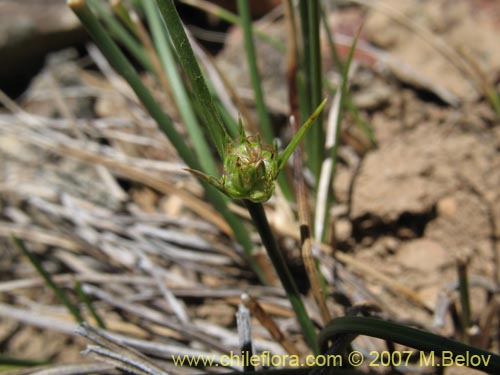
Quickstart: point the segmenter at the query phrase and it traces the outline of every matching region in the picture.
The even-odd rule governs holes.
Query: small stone
[[[418,239],[416,240],[408,241],[398,250],[396,258],[404,267],[415,270],[425,272],[429,272],[432,270],[436,270],[444,266],[450,262],[450,256],[446,250],[438,243],[432,240],[426,239]]]
[[[458,209],[456,200],[452,197],[445,197],[438,201],[437,206],[437,211],[439,216],[448,217],[452,217],[456,214]]]
[[[343,242],[348,240],[351,236],[352,232],[352,224],[349,220],[341,219],[335,223],[335,230],[336,240],[339,241]]]

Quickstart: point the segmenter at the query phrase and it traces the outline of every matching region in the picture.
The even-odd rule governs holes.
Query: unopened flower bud
[[[248,199],[254,202],[263,202],[269,200],[274,190],[274,182],[278,173],[278,159],[276,155],[276,150],[272,147],[263,145],[258,137],[240,137],[239,141],[233,143],[229,145],[224,162],[224,169],[222,179],[222,185],[225,192],[234,198],[241,199]]]

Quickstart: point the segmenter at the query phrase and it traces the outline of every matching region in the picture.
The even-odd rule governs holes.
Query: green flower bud
[[[207,175],[199,171],[188,168],[186,170],[215,187],[227,195],[235,199],[247,199],[256,203],[268,201],[274,192],[276,178],[279,172],[285,167],[287,161],[304,136],[306,132],[323,109],[326,103],[326,98],[303,125],[282,153],[278,155],[278,148],[276,143],[272,146],[262,144],[258,136],[246,136],[241,120],[239,120],[239,139],[229,144],[226,150],[223,167],[223,174],[220,180],[212,176]]]
[[[224,168],[221,182],[223,190],[232,197],[238,199],[248,199],[254,202],[264,202],[270,199],[275,187],[274,182],[278,173],[278,161],[276,149],[273,147],[263,145],[258,137],[246,137],[243,133],[239,140],[229,145],[224,162]]]

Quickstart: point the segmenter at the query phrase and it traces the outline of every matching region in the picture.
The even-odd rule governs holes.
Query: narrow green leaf
[[[234,25],[240,25],[240,17],[234,13],[229,11],[224,8],[206,0],[178,0],[183,3],[204,11],[211,15],[215,16],[222,20]],[[263,41],[274,47],[277,50],[283,53],[285,52],[285,47],[283,43],[279,40],[273,37],[264,31],[259,29],[255,30],[255,35]]]
[[[75,289],[80,299],[87,307],[89,311],[95,320],[97,324],[100,328],[105,329],[106,327],[104,321],[100,316],[94,307],[90,299],[86,293],[84,291],[80,282],[76,280],[75,285]]]
[[[193,52],[188,38],[174,4],[173,0],[157,0],[158,7],[174,44],[180,63],[190,82],[195,98],[204,112],[206,120],[208,124],[211,136],[221,159],[224,160],[227,144],[231,141],[219,113],[217,110],[212,97],[205,82],[203,75]]]
[[[319,0],[309,0],[307,3],[308,7],[309,45],[309,49],[303,51],[308,55],[309,62],[310,88],[311,100],[310,104],[311,108],[315,108],[321,101],[323,96],[322,91],[322,70],[321,59],[320,36],[320,23]],[[316,179],[316,186],[320,176],[321,165],[324,157],[324,142],[325,136],[323,126],[323,120],[321,112],[316,120],[320,124],[312,128],[311,132],[306,136],[306,145],[308,164]]]
[[[176,104],[197,155],[198,159],[202,165],[204,171],[210,174],[217,174],[217,169],[216,164],[204,134],[195,113],[186,89],[177,69],[177,65],[171,49],[170,41],[167,39],[168,35],[162,23],[155,3],[150,0],[142,1],[152,33],[155,44],[164,70],[170,83]]]
[[[138,38],[139,38],[139,34],[127,8],[124,6],[122,1],[120,0],[116,0],[118,1],[112,1],[112,7],[113,11],[121,21],[127,28],[129,30]]]
[[[154,74],[154,70],[152,64],[144,48],[136,38],[130,34],[130,33],[109,11],[101,0],[90,0],[91,7],[95,10],[106,25],[112,35],[120,44],[124,46],[137,61],[149,71]]]
[[[281,251],[278,246],[270,227],[262,204],[245,200],[245,204],[259,233],[264,245],[289,299],[294,310],[298,321],[300,325],[306,341],[315,354],[319,354],[316,332],[313,323],[306,310],[296,284],[288,267]]]
[[[326,105],[327,99],[324,99],[301,127],[297,133],[287,146],[280,156],[279,161],[278,169],[281,171],[284,167],[289,158],[302,139],[303,139],[307,132],[307,131],[318,117]]]
[[[346,61],[343,68],[342,75],[342,81],[338,99],[339,103],[338,115],[336,119],[335,128],[335,140],[331,152],[331,164],[324,175],[320,176],[321,180],[319,180],[316,201],[317,206],[315,216],[315,236],[317,240],[322,241],[325,235],[325,230],[329,217],[328,215],[329,209],[334,200],[331,187],[335,177],[338,157],[338,149],[340,141],[342,115],[347,95],[348,81],[349,72],[354,53],[361,30],[360,27],[352,44]],[[319,188],[320,187],[325,187],[325,189]]]
[[[332,152],[333,161],[332,168],[332,179],[335,176],[338,157],[338,148],[340,140],[341,126],[342,112],[345,105],[345,99],[347,95],[349,73],[352,61],[357,44],[361,31],[362,27],[360,27],[357,32],[352,44],[346,61],[342,73],[341,95],[340,104],[339,115],[337,119],[336,132],[336,140]]]
[[[86,0],[67,0],[68,4],[72,9],[90,34],[99,48],[114,68],[129,84],[162,131],[167,135],[179,154],[190,168],[201,171],[201,165],[193,153],[187,146],[182,137],[175,129],[170,118],[165,114],[150,92],[142,82],[136,71],[104,29],[87,5]],[[250,265],[261,281],[265,284],[266,280],[260,267],[252,255],[253,245],[244,225],[228,208],[225,197],[213,187],[202,181],[208,198],[214,206],[227,221],[233,230],[236,237],[244,249]]]
[[[261,84],[261,79],[258,71],[256,54],[253,39],[252,24],[248,0],[237,0],[238,9],[240,17],[244,37],[246,57],[255,98],[255,102],[260,124],[260,128],[265,142],[271,144],[274,137],[270,119],[267,110],[265,103],[264,96]]]
[[[41,366],[46,365],[51,363],[48,361],[44,361],[29,359],[27,359],[11,357],[0,355],[0,370],[2,365],[6,367],[6,369],[9,367],[13,369],[15,368],[24,367],[28,367]]]
[[[452,353],[454,357],[461,355],[465,357],[477,356],[484,359],[476,365],[475,361],[464,363],[467,366],[494,374],[500,374],[500,356],[484,350],[473,347],[430,333],[392,322],[366,317],[343,317],[332,320],[320,333],[318,338],[320,347],[323,353],[327,351],[329,342],[341,337],[352,341],[357,335],[365,335],[389,341],[417,349],[421,351],[434,354],[438,358],[444,353],[448,354]]]
[[[58,299],[67,309],[69,312],[75,319],[78,323],[82,323],[84,320],[77,306],[72,303],[66,294],[53,280],[51,276],[43,267],[39,259],[32,253],[28,250],[23,241],[15,237],[12,237],[13,242],[16,246],[29,260],[38,272],[42,277],[49,288],[51,288]]]
[[[255,98],[255,102],[262,134],[265,141],[269,144],[273,143],[274,135],[270,118],[266,106],[260,76],[258,70],[256,53],[253,38],[252,22],[249,7],[248,0],[238,0],[237,2],[240,19],[240,24],[243,30],[245,45],[246,57]],[[291,189],[291,185],[287,179],[286,173],[278,175],[278,183],[285,197],[289,200],[293,200],[293,195]]]

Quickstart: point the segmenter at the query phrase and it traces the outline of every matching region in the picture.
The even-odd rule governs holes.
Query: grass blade
[[[84,320],[77,306],[72,303],[64,291],[53,281],[51,276],[43,267],[39,259],[32,253],[28,250],[23,241],[13,236],[12,239],[17,248],[26,256],[35,268],[40,275],[41,275],[45,282],[54,293],[60,302],[66,307],[69,312],[75,319],[78,323],[82,323]]]
[[[112,0],[111,3],[112,8],[114,13],[128,29],[132,32],[138,37],[140,38],[134,22],[131,17],[128,9],[124,6],[122,1],[120,0]]]
[[[240,17],[236,14],[233,13],[214,3],[204,0],[179,0],[179,2],[189,5],[193,7],[204,11],[209,14],[219,18],[220,19],[234,25],[240,25]],[[285,52],[285,48],[283,44],[280,40],[274,38],[270,35],[263,31],[259,29],[255,30],[255,35],[263,41],[271,45],[276,49],[281,52]]]
[[[92,37],[105,56],[117,72],[125,78],[136,94],[148,111],[168,137],[175,147],[180,155],[189,166],[198,169],[200,164],[182,138],[182,137],[175,129],[171,120],[163,111],[150,92],[143,83],[133,67],[99,23],[95,16],[84,0],[69,0],[68,3]]]
[[[323,353],[327,351],[329,341],[333,341],[341,336],[350,337],[351,341],[357,335],[365,335],[397,343],[423,351],[433,353],[437,356],[443,353],[453,352],[453,356],[461,355],[469,357],[476,355],[485,360],[476,365],[472,365],[470,361],[467,365],[476,369],[486,371],[490,373],[496,374],[500,373],[500,356],[484,350],[476,348],[430,333],[395,323],[378,319],[365,317],[343,317],[332,320],[319,334],[319,343]]]
[[[188,132],[198,158],[205,172],[214,175],[218,172],[215,161],[212,156],[210,149],[197,118],[189,98],[188,93],[180,76],[178,73],[175,59],[172,52],[170,43],[158,13],[155,3],[149,0],[142,2],[152,33],[153,37],[163,68],[167,75],[177,107]]]
[[[97,312],[87,294],[85,293],[81,284],[79,281],[76,281],[74,285],[79,298],[86,306],[93,317],[99,328],[106,329],[106,325],[105,325],[104,321]]]
[[[29,367],[40,366],[50,364],[50,362],[46,361],[41,361],[29,359],[17,358],[0,355],[0,371],[18,368],[23,367]]]
[[[322,90],[322,76],[321,59],[320,36],[320,23],[319,0],[309,0],[307,3],[308,8],[309,42],[309,49],[303,51],[307,54],[309,62],[310,88],[311,100],[310,104],[311,108],[317,107],[321,102],[323,97]],[[308,153],[309,165],[316,179],[316,186],[318,184],[322,160],[324,157],[324,142],[323,117],[320,113],[316,121],[319,122],[306,137],[306,149]]]
[[[272,126],[267,110],[262,89],[260,77],[257,66],[257,60],[253,38],[252,24],[248,0],[238,0],[237,3],[240,16],[240,23],[242,27],[244,36],[246,56],[255,97],[255,102],[258,114],[260,125],[260,129],[263,135],[264,140],[269,144],[272,144],[274,137]],[[279,185],[285,197],[289,200],[293,199],[289,181],[287,181],[286,174],[282,173],[278,178]]]
[[[202,73],[188,39],[174,4],[173,0],[157,0],[158,7],[174,44],[180,63],[186,74],[192,87],[195,99],[199,104],[200,108],[204,111],[205,118],[209,127],[209,131],[221,159],[224,160],[226,151],[226,147],[230,141],[229,136],[225,128],[221,117],[215,106],[213,99],[206,84]]]
[[[91,6],[97,13],[106,25],[113,37],[128,50],[133,57],[143,66],[152,73],[154,73],[153,66],[143,46],[139,42],[136,37],[131,35],[127,29],[111,14],[101,0],[91,0],[90,2]]]
[[[318,354],[318,345],[316,339],[316,333],[312,321],[308,315],[295,282],[275,239],[270,227],[262,204],[244,200],[247,207],[264,245],[289,299],[300,325],[306,341],[315,354]]]
[[[347,93],[349,72],[354,53],[361,30],[361,27],[357,33],[349,52],[349,54],[344,66],[342,74],[342,81],[340,89],[337,93],[332,110],[331,124],[334,128],[334,133],[326,140],[327,144],[325,146],[326,149],[331,149],[331,153],[323,163],[319,180],[318,185],[316,201],[315,220],[315,237],[317,241],[322,241],[325,235],[325,229],[327,225],[329,208],[333,200],[332,190],[331,188],[336,172],[338,152],[338,148],[340,140],[342,112],[344,106]],[[333,114],[333,109],[337,110]]]
[[[248,0],[237,0],[238,9],[244,36],[245,47],[247,62],[255,97],[255,102],[260,124],[260,128],[263,135],[263,139],[269,144],[272,143],[274,136],[270,120],[265,103],[261,82],[257,66],[257,61],[253,39],[252,24]]]
[[[115,69],[129,84],[159,127],[168,137],[181,157],[191,169],[202,170],[201,165],[185,143],[182,137],[175,129],[170,119],[163,111],[150,92],[143,83],[133,67],[99,23],[95,16],[87,5],[85,0],[68,0],[68,4],[72,9],[90,34],[107,59]],[[258,264],[252,256],[253,245],[245,227],[235,215],[230,212],[226,204],[227,200],[212,186],[202,182],[209,200],[227,221],[239,242],[243,247],[250,265],[261,281],[265,283],[266,279]]]
[[[310,211],[306,186],[303,174],[303,146],[302,144],[297,148],[294,160],[294,179],[297,195],[297,207],[300,230],[300,249],[305,269],[310,283],[310,287],[312,294],[321,314],[323,324],[329,322],[332,318],[328,309],[325,298],[325,284],[320,275],[317,262],[312,253],[310,215]],[[296,128],[297,124],[293,121],[293,127]]]
[[[285,166],[287,161],[295,149],[306,134],[307,131],[312,125],[318,117],[326,105],[327,99],[324,99],[301,127],[297,133],[287,146],[280,156],[279,161],[278,169],[281,171]]]
[[[301,110],[302,118],[305,118],[312,110],[310,86],[311,86],[310,82],[311,78],[310,74],[309,61],[306,52],[310,50],[309,16],[308,15],[309,11],[308,4],[309,0],[299,0],[299,17],[301,26],[302,44],[302,50],[300,63],[302,71],[298,77],[298,85],[300,96]]]
[[[359,110],[353,101],[350,93],[347,93],[345,100],[345,104],[346,108],[353,116],[356,123],[367,137],[372,147],[376,145],[375,135],[374,137],[373,131],[367,123],[361,116]],[[341,73],[344,69],[344,64],[341,60],[336,47],[334,38],[331,30],[328,24],[327,16],[323,8],[321,8],[321,18],[324,30],[326,31],[327,39],[331,58],[332,58]],[[325,85],[328,86],[328,81]]]

